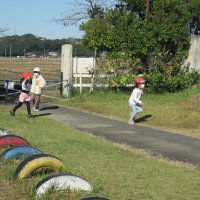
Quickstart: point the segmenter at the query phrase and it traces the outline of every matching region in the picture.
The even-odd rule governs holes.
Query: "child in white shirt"
[[[142,89],[145,87],[145,80],[141,77],[137,77],[135,80],[136,86],[137,87],[133,90],[131,95],[129,99],[129,105],[132,111],[131,112],[130,117],[128,123],[130,125],[135,125],[134,119],[135,121],[135,116],[137,113],[141,113],[143,110],[142,105],[143,107],[143,103],[140,99],[143,93]]]

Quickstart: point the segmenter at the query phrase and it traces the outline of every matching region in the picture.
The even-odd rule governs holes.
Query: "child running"
[[[24,72],[22,75],[20,82],[22,91],[19,96],[19,103],[15,106],[13,110],[10,111],[10,114],[13,116],[15,116],[15,113],[17,109],[21,107],[23,103],[25,103],[27,108],[28,116],[28,117],[32,117],[31,112],[30,101],[30,97],[29,93],[32,80],[31,79],[32,76],[31,75],[29,72]]]
[[[135,125],[135,116],[137,113],[141,113],[143,110],[142,105],[143,107],[143,103],[140,99],[143,93],[143,89],[145,86],[145,80],[141,77],[137,77],[135,80],[136,88],[133,90],[131,95],[129,99],[129,105],[131,109],[131,112],[130,117],[128,123],[130,125]]]

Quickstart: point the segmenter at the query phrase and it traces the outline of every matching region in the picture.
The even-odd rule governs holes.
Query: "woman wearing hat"
[[[32,117],[31,113],[30,102],[30,95],[29,93],[31,85],[31,80],[32,82],[31,77],[32,77],[30,73],[28,72],[24,72],[22,75],[20,82],[21,86],[21,89],[22,91],[19,96],[19,101],[17,105],[13,108],[14,109],[10,111],[10,114],[13,116],[15,116],[15,113],[17,109],[21,107],[23,103],[25,103],[27,108],[28,116],[28,117]]]
[[[39,111],[39,107],[41,92],[42,94],[42,89],[46,84],[46,82],[40,73],[40,68],[36,67],[35,69],[34,67],[34,73],[32,81],[31,92],[31,99],[33,102],[33,111]]]
[[[133,89],[135,90],[133,90],[131,95],[129,99],[129,105],[131,109],[131,112],[130,117],[128,123],[130,125],[135,125],[135,116],[137,113],[141,113],[143,110],[142,105],[143,107],[143,103],[140,99],[143,93],[143,89],[145,86],[145,80],[141,77],[137,77],[135,80],[136,88]]]

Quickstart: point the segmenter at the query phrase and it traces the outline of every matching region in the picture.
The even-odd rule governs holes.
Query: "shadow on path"
[[[152,115],[146,115],[142,117],[135,120],[136,124],[137,123],[148,121],[149,120],[147,119],[152,117]]]
[[[43,113],[41,114],[33,115],[32,114],[33,118],[45,116],[53,114],[51,113]]]
[[[49,106],[47,107],[41,108],[40,111],[46,110],[57,109],[60,107],[58,106]]]

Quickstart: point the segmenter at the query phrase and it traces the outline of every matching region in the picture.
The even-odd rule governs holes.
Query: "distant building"
[[[50,57],[54,57],[54,58],[59,56],[59,53],[54,51],[52,51],[48,53],[49,58]]]
[[[36,53],[31,52],[26,52],[25,55],[25,57],[30,58],[35,58],[38,57],[34,54]]]

